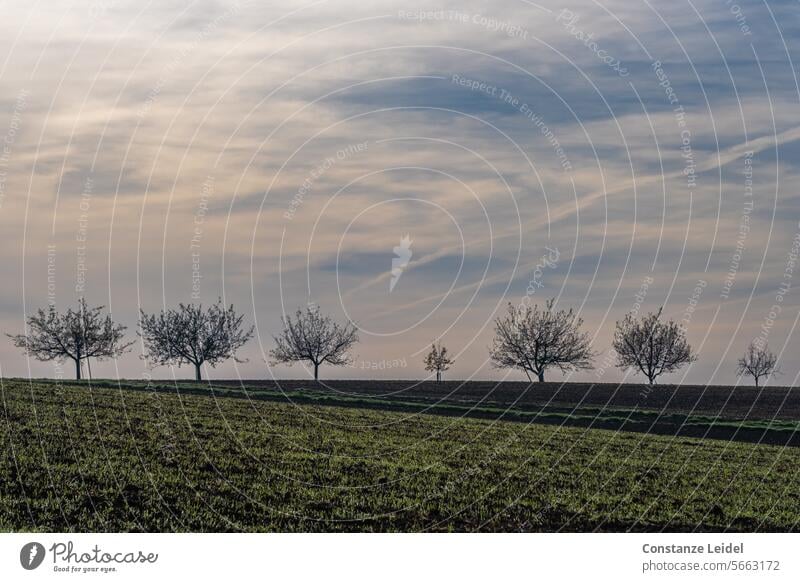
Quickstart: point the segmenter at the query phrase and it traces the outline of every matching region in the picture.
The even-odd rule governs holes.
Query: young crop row
[[[693,530],[794,531],[800,510],[800,450],[615,432],[328,407],[114,389],[7,382],[2,383],[0,486],[0,530],[135,531],[681,531]]]

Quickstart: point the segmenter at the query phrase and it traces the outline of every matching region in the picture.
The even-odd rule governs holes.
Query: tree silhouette
[[[572,309],[555,311],[554,306],[554,299],[549,299],[541,310],[538,305],[515,307],[509,303],[507,316],[495,320],[495,336],[490,355],[493,365],[498,368],[521,368],[531,381],[531,374],[538,376],[539,382],[544,382],[546,369],[554,366],[563,372],[580,369],[591,369],[593,356],[588,335],[579,331],[583,322]]]
[[[447,348],[436,342],[431,345],[431,349],[426,356],[424,361],[425,365],[425,371],[436,372],[436,382],[440,384],[443,372],[447,371],[453,362],[453,360],[449,358]]]
[[[777,365],[777,358],[775,354],[771,352],[766,344],[762,347],[757,347],[753,341],[748,347],[743,357],[738,360],[737,372],[737,376],[749,375],[753,377],[755,382],[755,386],[759,387],[760,378],[769,376],[775,374],[780,374],[780,370]]]
[[[236,351],[240,348],[252,337],[254,328],[243,328],[243,316],[236,313],[233,306],[225,307],[221,300],[205,309],[200,305],[180,303],[177,309],[172,309],[149,315],[141,312],[139,325],[140,329],[139,333],[145,344],[145,357],[156,365],[175,365],[190,364],[195,367],[195,381],[201,381],[201,366],[206,363],[212,367],[231,358],[238,362],[244,362],[236,357]]]
[[[15,345],[40,361],[46,361],[72,359],[75,364],[76,379],[81,380],[81,362],[90,358],[103,359],[117,357],[123,354],[133,342],[123,343],[125,326],[113,323],[111,316],[103,313],[104,306],[91,308],[87,306],[85,299],[80,298],[77,311],[69,307],[65,313],[58,313],[52,304],[47,310],[41,309],[27,319],[27,334],[9,335]]]
[[[678,324],[672,321],[665,322],[660,320],[662,307],[655,313],[650,313],[639,319],[628,313],[622,321],[617,322],[613,346],[617,354],[617,367],[639,371],[647,377],[650,385],[654,384],[657,377],[662,374],[674,372],[684,365],[697,359],[686,339],[684,331]]]
[[[291,364],[304,361],[309,362],[314,367],[314,379],[318,381],[320,364],[326,363],[336,366],[346,365],[351,361],[347,353],[358,340],[357,329],[351,323],[341,326],[335,322],[328,316],[324,316],[316,306],[308,306],[305,312],[297,310],[294,319],[288,315],[283,318],[284,330],[274,338],[276,345],[270,352],[273,364],[284,363]]]

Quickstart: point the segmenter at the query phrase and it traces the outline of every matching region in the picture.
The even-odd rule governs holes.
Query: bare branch
[[[294,318],[287,316],[283,318],[284,330],[274,338],[276,346],[270,352],[273,364],[284,363],[290,364],[305,361],[310,362],[314,368],[314,377],[318,380],[318,369],[324,363],[340,366],[350,363],[349,351],[358,341],[357,329],[350,322],[342,327],[327,316],[323,316],[317,307],[308,307],[305,312],[297,310]]]
[[[441,383],[442,374],[449,369],[453,362],[453,360],[449,358],[447,348],[436,342],[432,342],[431,349],[426,356],[424,361],[425,365],[425,371],[436,372],[436,381]]]
[[[142,311],[140,316],[139,333],[145,342],[147,359],[157,365],[175,365],[190,364],[194,366],[196,380],[201,380],[201,368],[204,363],[213,367],[222,362],[232,358],[239,363],[244,361],[236,357],[237,350],[246,344],[253,335],[254,327],[242,328],[244,316],[236,313],[233,305],[225,307],[220,299],[206,310],[200,305],[180,303],[178,308],[148,315]]]
[[[490,355],[494,366],[498,368],[518,368],[523,370],[530,380],[533,373],[543,382],[546,368],[556,367],[563,372],[581,369],[591,369],[594,353],[591,349],[589,335],[580,331],[583,322],[572,309],[554,311],[554,299],[549,299],[541,310],[538,305],[515,307],[509,303],[508,316],[495,320],[495,336]]]
[[[40,309],[27,320],[27,334],[9,335],[14,345],[24,350],[30,355],[41,361],[72,359],[75,363],[77,380],[81,378],[81,362],[89,358],[103,359],[118,357],[128,350],[133,342],[123,343],[125,326],[113,322],[110,315],[103,314],[104,306],[90,308],[81,297],[77,311],[70,308],[63,314],[57,312],[54,306],[50,306],[47,311]]]
[[[684,365],[693,362],[697,359],[686,339],[684,330],[674,321],[664,322],[660,320],[662,308],[655,313],[651,313],[639,319],[628,313],[623,320],[617,322],[613,346],[617,354],[617,367],[636,370],[646,376],[650,385],[654,384],[658,376],[676,371]]]
[[[748,347],[743,357],[738,360],[737,371],[738,376],[748,375],[753,377],[755,382],[756,387],[759,387],[760,379],[781,373],[777,363],[777,356],[769,350],[768,345],[758,346],[753,341]]]

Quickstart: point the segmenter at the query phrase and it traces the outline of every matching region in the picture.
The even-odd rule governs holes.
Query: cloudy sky
[[[0,220],[3,234],[0,327],[5,333],[22,333],[26,314],[51,302],[66,308],[84,294],[90,303],[107,305],[133,336],[139,308],[150,311],[182,302],[231,301],[257,326],[257,337],[241,353],[249,362],[209,369],[211,377],[307,377],[304,368],[270,367],[264,361],[283,314],[314,302],[343,322],[349,317],[362,331],[353,367],[324,371],[327,377],[420,377],[423,351],[439,337],[457,357],[450,378],[504,378],[487,360],[493,321],[509,304],[552,298],[579,311],[598,351],[598,370],[572,375],[573,380],[619,381],[625,377],[607,357],[615,321],[628,312],[658,310],[683,323],[701,359],[665,381],[733,383],[736,360],[750,341],[762,336],[782,359],[781,384],[797,383],[800,268],[793,264],[800,228],[800,199],[796,188],[800,147],[800,90],[796,73],[800,33],[800,13],[795,2],[617,0],[454,2],[333,2],[50,0],[2,3],[0,46]],[[119,361],[93,365],[95,375],[191,377],[191,368],[148,370],[139,344]],[[54,376],[54,365],[29,360],[6,341],[0,343],[2,376]],[[392,287],[394,247],[411,251]]]

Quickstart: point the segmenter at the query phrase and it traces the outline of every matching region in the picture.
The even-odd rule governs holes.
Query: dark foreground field
[[[500,406],[588,406],[621,409],[639,408],[667,413],[691,413],[734,418],[800,420],[800,389],[789,387],[755,387],[751,385],[729,386],[684,385],[680,386],[664,384],[651,387],[641,384],[554,382],[541,383],[474,381],[446,381],[441,383],[397,380],[380,381],[368,380],[326,380],[319,383],[303,380],[268,381],[264,380],[216,381],[212,384],[236,389],[242,386],[249,391],[274,390],[286,392],[324,388],[332,394],[389,398],[424,399],[438,402],[490,404]]]
[[[93,388],[6,381],[2,383],[0,486],[0,530],[139,531],[583,531],[668,530],[795,531],[800,517],[800,449],[575,428],[339,407],[172,393],[146,389]]]
[[[434,383],[430,382],[339,380],[319,382],[294,380],[270,381],[228,381],[160,383],[126,381],[102,383],[107,386],[157,390],[167,393],[198,394],[309,404],[499,420],[616,430],[673,436],[686,436],[762,444],[800,446],[800,390],[786,387],[755,388],[751,386],[687,386],[620,384],[489,382],[482,381]]]

